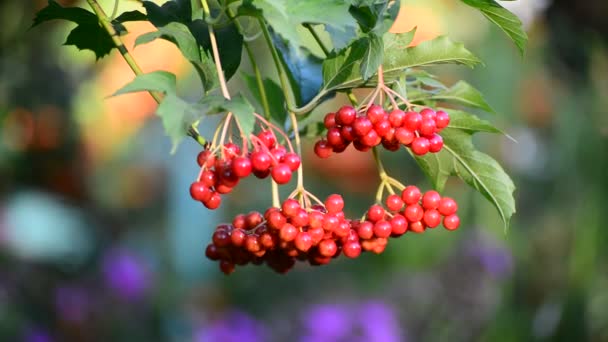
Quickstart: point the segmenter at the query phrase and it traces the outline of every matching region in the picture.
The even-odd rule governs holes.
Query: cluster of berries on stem
[[[221,194],[230,193],[240,180],[251,175],[261,179],[266,178],[270,175],[277,184],[287,184],[291,179],[292,175],[299,167],[301,163],[300,157],[294,152],[289,140],[285,136],[289,149],[279,143],[271,125],[265,119],[266,126],[259,133],[250,135],[249,139],[244,139],[242,148],[232,142],[224,143],[215,148],[208,148],[199,153],[197,161],[201,169],[197,178],[190,186],[190,194],[193,199],[201,202],[209,209],[217,209],[221,203]],[[253,147],[252,151],[247,150],[249,141]]]
[[[341,153],[352,143],[355,148],[360,151],[367,151],[376,146],[381,145],[389,151],[397,151],[402,145],[410,148],[415,155],[424,155],[429,152],[436,153],[443,148],[443,139],[439,134],[443,128],[448,126],[450,119],[448,114],[444,110],[435,111],[429,108],[423,109],[419,112],[413,111],[404,111],[397,108],[387,113],[380,105],[372,104],[364,111],[357,111],[353,106],[343,106],[335,113],[328,113],[324,119],[324,124],[327,129],[326,138],[318,141],[315,146],[314,151],[321,158],[327,158],[333,153]]]
[[[388,196],[385,202],[386,208],[379,204],[372,205],[363,219],[349,219],[345,217],[343,198],[337,194],[330,195],[324,202],[307,207],[293,198],[286,199],[279,207],[270,207],[263,215],[257,212],[236,216],[230,224],[222,224],[216,227],[211,243],[207,246],[206,255],[211,260],[219,261],[220,270],[226,274],[232,273],[237,265],[245,265],[251,263],[257,265],[266,264],[276,272],[283,273],[288,271],[299,261],[306,261],[311,265],[325,265],[342,254],[349,258],[357,258],[362,252],[367,251],[379,254],[384,251],[391,237],[396,238],[408,232],[421,233],[427,228],[436,228],[442,221],[445,229],[454,230],[458,228],[457,204],[453,199],[440,196],[436,191],[428,191],[423,195],[416,186],[408,186],[402,191],[401,196],[393,194]]]

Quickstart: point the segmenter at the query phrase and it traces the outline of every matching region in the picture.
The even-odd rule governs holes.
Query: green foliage
[[[262,17],[274,30],[278,34],[287,41],[297,47],[301,47],[302,43],[301,38],[297,31],[297,26],[305,23],[324,24],[335,28],[339,30],[343,30],[347,27],[356,25],[354,19],[348,13],[349,5],[348,1],[342,0],[314,0],[310,1],[294,0],[252,0],[245,3],[259,10],[250,12]]]
[[[388,33],[384,35],[384,56],[383,65],[385,81],[391,81],[398,77],[408,68],[441,64],[459,64],[472,67],[482,62],[470,52],[460,43],[454,43],[449,38],[442,36],[432,40],[426,41],[414,47],[407,47],[412,40],[414,31],[402,34],[396,34]],[[362,86],[366,83],[360,72],[358,67],[367,47],[363,38],[354,42],[344,49],[326,59],[323,64],[324,91],[328,91],[354,88]]]
[[[516,45],[522,55],[525,53],[525,48],[528,38],[526,32],[523,30],[522,23],[519,18],[509,11],[493,0],[460,0],[464,3],[479,10],[486,18],[496,25],[510,37]]]
[[[514,184],[498,163],[489,156],[477,150],[472,142],[472,135],[479,132],[505,134],[490,123],[464,110],[473,109],[495,113],[479,91],[463,80],[448,88],[428,71],[427,67],[443,64],[452,64],[472,67],[483,63],[461,44],[443,36],[409,47],[416,30],[400,34],[387,33],[399,11],[399,1],[365,0],[256,0],[209,2],[210,11],[205,12],[199,0],[172,0],[160,6],[151,1],[142,1],[146,14],[138,11],[125,12],[112,20],[81,8],[65,8],[52,1],[34,18],[33,27],[56,18],[77,23],[64,44],[91,50],[100,58],[110,52],[116,45],[103,23],[108,23],[119,35],[127,32],[122,22],[147,20],[158,29],[137,37],[136,46],[161,38],[173,42],[199,74],[204,91],[198,102],[190,103],[176,95],[176,76],[163,70],[141,75],[117,91],[114,95],[140,91],[162,92],[163,98],[157,110],[167,134],[171,138],[174,149],[187,133],[190,126],[206,115],[232,112],[245,137],[253,131],[256,122],[254,108],[246,97],[240,94],[229,100],[217,94],[219,85],[218,70],[224,73],[226,80],[235,75],[241,64],[242,50],[245,42],[241,31],[243,16],[271,28],[272,37],[264,37],[279,53],[278,69],[285,73],[280,86],[267,75],[259,78],[241,73],[259,111],[269,107],[265,114],[282,126],[286,123],[288,109],[300,114],[308,114],[323,100],[337,91],[347,92],[357,88],[377,86],[381,78],[377,75],[381,69],[384,82],[409,102],[426,105],[455,106],[463,110],[448,109],[451,119],[450,126],[441,132],[445,146],[441,152],[414,158],[437,190],[442,191],[449,176],[457,176],[489,200],[497,209],[506,227],[515,210],[513,195]],[[460,0],[465,4],[477,9],[507,34],[523,54],[527,37],[518,18],[493,0]],[[314,25],[315,33],[323,35],[320,44],[331,41],[335,48],[323,46],[323,51],[331,51],[325,59],[314,58],[307,52],[303,27],[310,28]],[[317,137],[325,130],[323,124],[317,116],[300,116],[302,134]],[[213,56],[212,35],[217,43],[217,56]],[[287,98],[294,99],[295,104],[286,103]],[[261,85],[266,96],[263,102]],[[295,109],[291,105],[303,106]]]
[[[110,36],[100,24],[95,14],[84,9],[76,7],[63,7],[53,0],[49,0],[49,4],[38,12],[31,27],[37,26],[47,21],[59,19],[70,21],[77,24],[67,37],[64,45],[73,45],[82,50],[90,50],[94,52],[97,59],[99,59],[106,55],[116,47]],[[126,28],[122,25],[123,22],[142,20],[141,13],[127,12],[121,15],[112,21],[115,30],[121,34],[127,32]]]

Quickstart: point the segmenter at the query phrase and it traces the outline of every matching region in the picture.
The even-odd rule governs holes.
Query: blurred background
[[[418,25],[416,43],[445,33],[464,44],[487,63],[474,71],[457,66],[434,69],[448,85],[464,78],[482,91],[499,114],[485,117],[516,139],[516,143],[504,137],[482,135],[476,138],[478,148],[498,159],[516,182],[517,211],[506,234],[494,207],[455,178],[444,192],[460,201],[462,225],[455,233],[439,230],[393,240],[383,255],[363,255],[357,260],[340,259],[321,268],[299,265],[287,275],[278,275],[266,268],[247,266],[226,277],[203,254],[214,227],[238,213],[264,209],[271,204],[268,182],[254,181],[241,185],[219,211],[210,212],[189,198],[188,187],[197,174],[196,156],[201,147],[187,139],[172,156],[170,143],[154,114],[155,102],[145,93],[106,98],[134,76],[116,52],[95,63],[94,54],[61,45],[73,24],[55,22],[29,30],[35,11],[47,5],[44,0],[0,1],[0,277],[0,340],[38,342],[61,341],[508,341],[608,341],[608,231],[605,224],[608,195],[608,1],[528,0],[501,3],[521,17],[531,38],[523,60],[509,40],[478,13],[455,0],[405,0],[393,32],[404,32]],[[360,214],[372,202],[378,179],[370,155],[347,153],[322,163],[307,159],[306,183],[320,198],[339,191],[347,198],[347,212]],[[193,72],[171,44],[159,41],[132,49],[135,36],[154,29],[142,23],[128,23],[127,45],[145,71],[168,70],[179,74],[184,97],[196,98]],[[428,190],[429,183],[405,153],[383,154],[391,174]],[[320,106],[317,116],[342,105],[343,97]],[[137,2],[122,1],[119,11],[138,9]],[[247,92],[240,77],[235,77],[229,86]],[[258,53],[266,53],[260,39],[251,42]],[[208,135],[215,123],[211,119],[202,123]],[[59,1],[65,6],[86,5],[77,1]],[[101,1],[108,12],[114,1]],[[250,72],[244,58],[241,70]]]

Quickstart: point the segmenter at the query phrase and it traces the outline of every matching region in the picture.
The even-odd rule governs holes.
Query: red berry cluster
[[[207,246],[206,255],[209,259],[219,261],[220,270],[226,274],[232,273],[237,265],[244,265],[251,263],[258,265],[265,263],[279,273],[285,273],[293,267],[297,260],[307,261],[312,265],[326,265],[341,254],[349,258],[356,258],[364,251],[369,251],[379,254],[383,252],[388,242],[388,238],[401,236],[409,230],[419,233],[424,231],[425,227],[435,228],[440,222],[442,214],[444,226],[451,231],[459,226],[456,202],[448,197],[442,198],[436,191],[429,191],[422,196],[418,188],[410,186],[403,191],[402,196],[392,195],[387,198],[386,204],[388,211],[378,205],[371,206],[364,221],[346,219],[343,211],[344,201],[340,195],[335,194],[328,197],[323,206],[315,205],[308,209],[302,208],[299,202],[293,199],[288,199],[282,203],[281,208],[269,208],[263,215],[257,212],[236,216],[231,224],[219,225],[213,235],[212,243]]]
[[[401,145],[407,146],[417,155],[423,155],[429,152],[435,153],[440,151],[443,146],[443,139],[438,133],[449,124],[450,119],[448,114],[441,110],[436,112],[428,108],[424,109],[419,112],[411,111],[406,112],[396,109],[388,113],[379,105],[370,105],[365,114],[360,115],[353,106],[344,106],[335,113],[329,113],[325,116],[324,124],[327,129],[326,139],[319,140],[314,147],[316,155],[322,158],[328,158],[333,152],[339,153],[345,150],[351,142],[358,151],[366,151],[373,147],[382,144],[388,151],[397,151]]]
[[[297,154],[290,152],[283,146],[278,144],[275,135],[269,130],[262,130],[252,142],[255,148],[253,152],[241,151],[238,145],[230,142],[222,146],[218,155],[207,149],[200,152],[197,158],[198,165],[202,168],[197,180],[190,185],[190,194],[193,199],[201,202],[209,209],[217,209],[221,203],[220,194],[228,194],[238,184],[240,179],[245,178],[252,174],[258,178],[265,178],[270,175],[277,184],[285,184],[289,182],[293,172],[297,170],[301,162],[300,158]]]

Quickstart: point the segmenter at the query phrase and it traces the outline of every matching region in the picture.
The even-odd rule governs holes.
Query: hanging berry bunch
[[[200,1],[172,0],[160,6],[150,1],[142,1],[143,9],[109,17],[96,0],[86,0],[93,12],[80,8],[64,8],[52,0],[34,19],[34,26],[51,19],[68,19],[78,24],[65,43],[95,52],[98,59],[116,48],[137,76],[114,95],[147,90],[159,104],[157,111],[175,149],[184,136],[189,136],[204,147],[196,158],[200,169],[189,189],[191,197],[209,209],[218,209],[224,199],[246,176],[269,180],[273,207],[234,217],[231,223],[218,225],[206,250],[208,259],[219,261],[220,269],[229,275],[237,265],[264,264],[281,273],[288,271],[300,260],[313,265],[324,265],[341,256],[356,258],[363,252],[383,253],[391,239],[425,232],[442,224],[448,231],[460,227],[456,201],[441,194],[449,176],[457,176],[490,201],[507,227],[510,217],[515,213],[514,184],[496,160],[475,149],[471,135],[481,132],[502,134],[500,130],[470,111],[494,112],[475,88],[462,80],[448,87],[426,70],[427,65],[456,64],[472,67],[482,62],[462,45],[442,36],[410,47],[416,31],[395,34],[388,31],[400,8],[399,1],[300,1],[294,7],[289,0],[223,1]],[[315,138],[314,153],[322,159],[350,148],[374,155],[380,180],[375,199],[366,212],[354,217],[345,215],[345,204],[341,194],[330,194],[323,203],[305,188],[301,138],[303,134]],[[174,43],[197,73],[203,90],[197,102],[186,101],[178,94],[175,75],[165,71],[143,73],[122,41],[121,35],[127,31],[124,22],[148,20],[156,29],[137,38],[135,46],[162,38]],[[422,193],[416,185],[407,186],[387,173],[380,158],[379,147],[389,151],[407,150],[435,188]],[[527,38],[517,17],[494,1],[459,1],[478,10],[509,35],[522,53]],[[346,94],[351,103],[316,121],[310,114],[320,103],[338,93]],[[249,43],[258,38],[264,41],[266,50],[270,53],[277,74],[263,75],[258,65],[259,52]],[[222,115],[211,140],[207,140],[197,130],[207,115]],[[236,74],[241,75],[252,96],[231,93],[226,82]],[[326,57],[322,59],[309,58],[310,50],[301,37],[306,30]],[[297,178],[295,189],[281,201],[277,187],[290,185],[295,173]],[[243,48],[247,53],[251,75],[238,72]],[[354,88],[368,95],[360,101],[353,93]],[[83,30],[98,38],[93,43]],[[244,19],[257,25],[243,25]],[[320,33],[330,38],[322,41]]]

